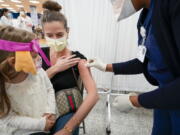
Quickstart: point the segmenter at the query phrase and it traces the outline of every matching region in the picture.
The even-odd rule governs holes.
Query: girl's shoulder
[[[46,72],[43,68],[39,68],[37,71],[37,74],[36,75],[43,79],[47,77],[47,73]]]
[[[83,54],[78,51],[71,51],[73,52],[71,53],[76,55],[76,57],[87,60],[87,59]]]

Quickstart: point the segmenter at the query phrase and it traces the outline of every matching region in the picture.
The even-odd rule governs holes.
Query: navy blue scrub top
[[[146,30],[146,37],[145,44],[144,44],[147,49],[146,56],[148,59],[148,71],[150,75],[158,81],[159,85],[160,86],[164,85],[168,83],[173,80],[173,76],[170,72],[166,64],[165,63],[159,48],[156,40],[153,33],[152,25],[151,21],[153,9],[153,4],[154,0],[151,0],[151,4],[146,15],[142,14],[140,16],[138,23],[138,30],[140,30],[140,27],[143,26]],[[140,31],[138,32],[139,38],[139,42],[138,40],[139,45],[142,44],[142,40],[143,40],[142,36],[140,35]]]

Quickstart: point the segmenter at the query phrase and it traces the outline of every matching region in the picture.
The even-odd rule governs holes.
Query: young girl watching
[[[48,133],[54,125],[56,120],[56,111],[55,96],[53,88],[51,84],[45,71],[39,66],[41,62],[39,57],[38,52],[42,54],[46,61],[48,63],[41,50],[39,47],[34,34],[21,30],[16,29],[10,26],[0,26],[0,135],[15,135],[44,134]]]

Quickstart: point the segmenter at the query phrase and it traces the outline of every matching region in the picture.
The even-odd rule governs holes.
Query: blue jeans
[[[58,118],[52,130],[52,132],[53,134],[59,131],[64,128],[64,127],[69,120],[71,119],[74,114],[75,113],[71,113],[67,114],[63,116]],[[73,134],[71,135],[79,135],[79,128],[76,128],[73,132]]]
[[[180,110],[175,111],[163,110],[154,110],[154,121],[152,135],[180,135]]]

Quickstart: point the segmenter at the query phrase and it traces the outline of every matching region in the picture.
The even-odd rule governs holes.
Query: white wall
[[[136,57],[137,49],[137,31],[136,26],[139,13],[119,23],[116,22],[113,13],[111,5],[109,0],[57,0],[63,7],[63,11],[67,17],[70,28],[70,32],[69,41],[70,47],[74,50],[78,50],[82,53],[89,58],[95,57],[99,57],[104,61],[108,63],[119,62],[128,60]],[[111,88],[117,90],[143,91],[148,91],[154,88],[146,82],[143,75],[130,76],[115,76],[111,73],[103,73],[94,69],[93,70],[93,75],[97,83],[98,87],[103,88]]]

